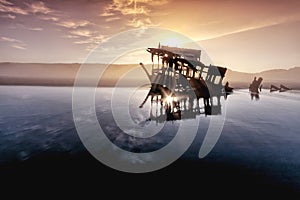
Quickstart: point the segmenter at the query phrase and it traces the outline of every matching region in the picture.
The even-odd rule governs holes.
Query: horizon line
[[[58,64],[79,64],[77,65],[87,64],[110,65],[139,65],[139,63],[133,64],[135,63],[122,63],[124,64],[118,63],[109,64],[107,63],[88,63],[70,62],[35,62],[15,62],[7,61],[5,62],[0,62],[0,64],[48,64],[46,65],[51,64],[51,65]],[[261,73],[268,71],[275,70],[289,70],[295,68],[300,68],[300,66],[291,66],[293,67],[283,68],[275,68],[267,69],[262,71],[256,72],[249,72],[233,70],[227,67],[226,67],[227,69],[235,72],[244,73],[254,74]],[[153,63],[144,63],[147,65]],[[216,64],[215,66],[217,66]]]

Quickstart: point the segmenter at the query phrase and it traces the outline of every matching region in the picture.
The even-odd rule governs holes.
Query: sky
[[[300,0],[251,0],[188,0],[182,1],[176,0],[50,0],[0,0],[0,62],[54,63],[82,63],[93,49],[111,37],[124,31],[139,28],[146,29],[150,27],[165,28],[183,34],[199,44],[210,57],[214,64],[227,67],[234,70],[248,72],[257,72],[269,69],[280,68],[288,68],[300,66]]]

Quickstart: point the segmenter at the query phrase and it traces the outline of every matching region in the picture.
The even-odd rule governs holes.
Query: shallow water
[[[237,90],[222,102],[222,115],[211,116],[199,115],[195,118],[178,121],[170,121],[163,123],[158,123],[154,120],[149,120],[150,110],[155,113],[155,104],[152,108],[149,100],[142,109],[138,108],[147,93],[146,88],[135,91],[129,88],[118,88],[117,92],[111,88],[99,88],[96,92],[95,108],[98,121],[106,134],[116,145],[126,150],[136,152],[150,152],[161,148],[169,143],[175,136],[179,127],[183,124],[198,129],[196,137],[191,147],[186,151],[181,159],[192,161],[201,161],[198,155],[210,122],[214,119],[225,119],[221,134],[216,144],[205,158],[201,158],[212,163],[226,163],[241,167],[259,171],[296,187],[300,187],[300,115],[299,111],[300,97],[299,91],[290,91],[282,93],[270,93],[266,90],[262,91],[258,100],[252,99],[247,90]],[[16,161],[25,161],[32,157],[42,156],[47,153],[53,154],[66,153],[73,155],[84,152],[85,148],[78,136],[74,123],[72,112],[72,87],[41,87],[19,86],[0,86],[0,164],[4,164]],[[85,107],[82,111],[81,123],[88,123],[92,112],[91,108]],[[192,134],[191,129],[185,129],[185,134]],[[128,112],[131,118],[128,120]]]

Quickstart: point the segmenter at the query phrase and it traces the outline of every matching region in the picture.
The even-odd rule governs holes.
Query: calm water
[[[198,154],[210,122],[214,118],[224,118],[225,122],[220,137],[211,152],[203,159],[208,162],[215,163],[228,163],[239,167],[261,172],[267,174],[295,187],[300,187],[300,115],[299,111],[300,94],[297,90],[283,93],[264,91],[260,94],[259,100],[251,99],[250,95],[247,90],[238,90],[228,97],[226,101],[222,101],[222,115],[212,116],[199,115],[194,119],[190,119],[160,123],[154,120],[148,120],[151,112],[155,115],[157,111],[154,105],[151,109],[149,100],[142,109],[138,108],[148,92],[145,88],[134,92],[128,88],[118,89],[118,94],[112,94],[112,88],[97,89],[95,106],[98,120],[109,138],[117,145],[129,151],[138,152],[149,152],[161,148],[172,140],[182,122],[192,127],[199,126],[196,137],[192,145],[183,156],[182,160],[193,161],[201,161]],[[11,162],[23,162],[31,158],[51,154],[66,153],[74,156],[85,151],[75,129],[72,113],[72,88],[62,87],[0,86],[0,164],[4,165]],[[92,110],[83,107],[81,123],[87,123]],[[126,119],[129,112],[132,124],[128,124]],[[191,134],[188,128],[185,134]],[[134,136],[145,138],[134,139]],[[114,122],[114,118],[118,118],[118,122]],[[130,108],[124,111],[123,107]],[[119,134],[123,132],[128,134]]]

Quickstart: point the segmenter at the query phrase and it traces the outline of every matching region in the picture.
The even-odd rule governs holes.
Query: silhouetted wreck
[[[231,94],[232,93],[234,88],[233,88],[229,86],[229,82],[227,81],[224,87],[225,93],[227,94]]]
[[[292,88],[289,88],[281,84],[280,87],[279,93],[280,92],[284,92],[290,90],[292,90]]]
[[[270,88],[270,92],[279,91],[280,89],[281,88],[271,84]]]
[[[252,82],[249,87],[249,91],[252,93],[257,93],[258,95],[259,91],[263,90],[262,89],[262,84],[261,84],[263,80],[263,78],[259,77],[257,80],[256,76]]]
[[[252,101],[255,97],[256,100],[259,100],[259,92],[261,92],[262,88],[262,84],[263,78],[259,77],[258,80],[255,76],[254,79],[250,85],[249,87],[250,97],[251,95],[251,99]]]
[[[189,49],[164,46],[160,46],[157,48],[148,48],[147,51],[151,54],[152,66],[152,73],[150,74],[142,63],[140,63],[141,66],[145,71],[151,83],[151,87],[145,99],[140,106],[141,108],[146,103],[149,97],[151,98],[151,107],[154,101],[160,108],[156,107],[155,116],[152,112],[150,118],[157,121],[174,120],[190,118],[195,118],[198,114],[213,115],[221,114],[221,105],[220,100],[221,96],[226,96],[227,94],[222,84],[227,68],[211,65],[207,66],[200,61],[201,50]],[[157,64],[154,63],[154,58],[157,57]],[[198,102],[203,98],[203,103]]]
[[[270,92],[276,92],[274,91],[284,92],[289,90],[293,90],[292,89],[285,86],[281,84],[280,83],[280,87],[278,87],[274,85],[271,84],[270,88]]]

